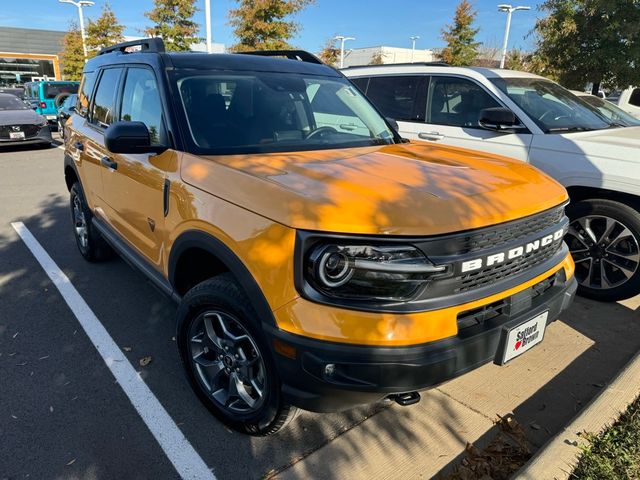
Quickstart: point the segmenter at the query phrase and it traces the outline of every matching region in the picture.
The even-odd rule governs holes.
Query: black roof
[[[142,50],[129,52],[125,50],[137,46],[136,42],[128,42],[104,49],[98,55],[87,62],[85,66],[85,71],[91,71],[101,66],[116,64],[143,63],[162,68],[172,67],[178,69],[249,71],[292,73],[340,77],[343,76],[332,68],[323,64],[310,53],[299,51],[288,51],[252,52],[233,54],[209,54],[198,52],[164,52],[164,46],[160,39],[144,39],[137,42],[143,45]]]

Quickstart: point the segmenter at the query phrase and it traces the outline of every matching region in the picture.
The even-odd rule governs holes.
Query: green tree
[[[155,24],[145,30],[145,34],[156,37],[161,37],[165,44],[166,49],[172,51],[188,51],[193,44],[198,43],[201,39],[196,36],[198,29],[198,25],[193,21],[193,17],[197,10],[195,4],[195,0],[154,0],[154,8],[144,14]]]
[[[640,75],[640,4],[637,0],[547,0],[539,8],[549,14],[536,22],[535,31],[537,43],[536,57],[544,59],[543,64],[546,69],[556,73],[558,79],[565,87],[580,89],[588,82],[593,82],[593,91],[597,92],[601,85],[613,87],[617,86],[622,87],[637,83]]]
[[[62,65],[62,72],[66,80],[74,80],[79,81],[81,77],[84,64],[84,57],[81,33],[77,24],[72,22],[67,33],[63,39],[63,50],[60,54],[60,58]]]
[[[374,54],[369,62],[369,65],[380,65],[384,64],[384,59],[383,55],[381,51],[379,51]]]
[[[442,32],[442,37],[448,45],[439,54],[442,61],[454,66],[464,66],[473,64],[478,55],[478,47],[480,43],[475,41],[475,37],[479,30],[473,27],[473,23],[477,14],[468,0],[461,0],[456,9],[454,18],[453,25],[447,25]]]
[[[299,30],[299,26],[296,22],[285,19],[299,12],[316,0],[238,0],[238,7],[229,11],[229,23],[234,29],[234,33],[238,40],[237,44],[233,45],[229,50],[236,51],[284,49],[292,48],[288,42]]]
[[[86,37],[87,53],[89,57],[94,56],[100,49],[122,42],[124,38],[123,34],[124,30],[124,26],[119,24],[116,16],[107,1],[103,7],[101,15],[95,21],[89,20],[86,30]]]
[[[527,64],[529,60],[528,57],[530,57],[520,50],[516,49],[511,49],[513,50],[508,51],[506,56],[505,67],[510,70],[528,71]]]
[[[338,65],[340,54],[340,50],[337,46],[337,41],[333,37],[326,42],[319,54],[319,58],[326,64],[335,67]]]

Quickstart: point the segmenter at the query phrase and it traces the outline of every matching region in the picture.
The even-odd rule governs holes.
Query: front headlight
[[[46,118],[41,118],[39,122],[36,125],[41,128],[48,125],[48,120],[47,122]]]
[[[421,251],[411,245],[365,245],[330,243],[321,243],[313,246],[306,255],[304,271],[306,280],[313,289],[328,297],[339,299],[386,301],[405,301],[412,298],[425,287],[433,276],[444,272],[447,267],[434,265]]]

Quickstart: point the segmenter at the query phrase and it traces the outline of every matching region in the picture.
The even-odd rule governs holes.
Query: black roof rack
[[[124,42],[101,49],[97,55],[101,55],[114,52],[129,53],[141,52],[156,53],[161,53],[165,52],[165,48],[163,40],[157,36],[152,38],[149,38]]]
[[[319,58],[312,54],[306,51],[302,50],[263,50],[261,51],[256,51],[238,52],[238,54],[244,54],[261,56],[278,57],[284,57],[288,59],[317,64],[324,64]]]
[[[369,68],[373,67],[394,66],[435,66],[450,67],[451,65],[445,62],[439,61],[435,61],[433,62],[414,62],[394,63],[390,64],[370,65],[358,65],[350,66],[342,68],[342,70],[346,69],[355,68]]]

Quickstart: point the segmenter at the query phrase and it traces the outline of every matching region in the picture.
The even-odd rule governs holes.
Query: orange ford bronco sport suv
[[[546,326],[570,305],[576,289],[573,262],[564,243],[566,191],[554,180],[522,162],[457,148],[407,143],[345,77],[304,51],[212,55],[191,53],[166,53],[159,38],[108,47],[85,65],[77,108],[66,125],[65,170],[77,246],[87,261],[103,260],[113,248],[178,303],[177,342],[189,381],[204,404],[228,426],[253,435],[268,435],[282,427],[298,407],[324,413],[389,398],[405,406],[419,401],[418,392],[492,361],[503,364],[540,342]]]

